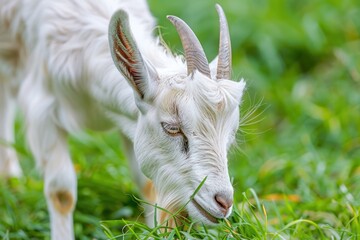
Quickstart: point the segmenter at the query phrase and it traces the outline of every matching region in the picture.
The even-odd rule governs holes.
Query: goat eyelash
[[[163,129],[168,135],[173,136],[177,136],[181,134],[181,135],[183,134],[179,125],[177,124],[172,124],[164,122],[161,122],[161,125]]]
[[[189,151],[189,145],[188,140],[184,133],[182,131],[179,125],[177,124],[172,124],[164,122],[161,122],[162,127],[167,134],[173,137],[178,136],[182,136],[183,138],[183,152],[185,152],[187,154]]]

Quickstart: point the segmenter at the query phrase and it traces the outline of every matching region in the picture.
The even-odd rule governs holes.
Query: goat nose
[[[217,203],[221,211],[224,215],[225,216],[227,215],[228,211],[232,206],[233,204],[233,200],[232,196],[228,196],[222,193],[219,193],[215,195],[215,200]]]

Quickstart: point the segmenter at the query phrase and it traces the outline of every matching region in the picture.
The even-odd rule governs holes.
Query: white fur
[[[14,103],[16,98],[25,116],[28,142],[39,167],[44,173],[45,186],[44,190],[51,218],[52,239],[73,239],[72,220],[73,205],[70,212],[65,214],[59,213],[52,202],[51,196],[60,191],[68,191],[76,202],[76,177],[66,143],[67,134],[85,129],[104,130],[112,128],[120,130],[122,134],[134,144],[134,151],[127,149],[131,158],[134,174],[141,188],[146,180],[142,173],[153,181],[157,194],[157,201],[160,206],[173,209],[179,207],[186,202],[203,179],[207,176],[207,180],[195,198],[200,205],[213,216],[220,218],[227,217],[222,214],[213,196],[220,192],[232,198],[233,189],[229,180],[227,165],[227,152],[238,126],[239,118],[238,108],[245,85],[243,80],[239,82],[210,79],[197,72],[191,77],[187,76],[186,65],[181,57],[175,57],[164,48],[152,34],[155,23],[144,0],[109,0],[105,1],[91,0],[82,1],[74,0],[51,1],[47,0],[0,0],[0,116],[4,119],[0,124],[0,175],[20,175],[21,173],[14,150],[5,144],[13,142]],[[138,47],[145,61],[151,64],[159,75],[159,80],[151,82],[154,99],[150,102],[139,103],[145,107],[140,112],[137,106],[133,90],[116,68],[110,54],[108,39],[108,27],[111,16],[118,9],[123,9],[130,15],[130,26]],[[184,133],[189,141],[189,154],[181,152],[182,140],[180,136],[172,137],[166,134],[161,126],[160,122],[180,122]],[[206,218],[190,202],[187,207],[190,216],[206,222]],[[176,106],[178,114],[174,114],[172,106]],[[212,76],[216,72],[212,68]]]

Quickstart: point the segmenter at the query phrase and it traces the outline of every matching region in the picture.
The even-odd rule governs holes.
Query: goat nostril
[[[220,207],[224,215],[226,215],[229,209],[233,204],[233,202],[232,198],[229,198],[222,194],[216,194],[215,196],[215,200]]]

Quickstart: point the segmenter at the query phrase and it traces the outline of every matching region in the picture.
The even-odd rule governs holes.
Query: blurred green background
[[[157,30],[175,52],[182,53],[182,48],[177,34],[165,15],[178,15],[191,26],[203,45],[210,61],[216,56],[218,48],[218,19],[215,9],[215,3],[221,4],[228,18],[231,33],[233,56],[233,77],[236,81],[243,77],[248,84],[241,109],[242,118],[238,138],[238,144],[230,154],[230,170],[235,188],[235,196],[238,203],[242,202],[244,194],[251,198],[258,197],[266,210],[266,226],[269,231],[277,232],[296,219],[306,219],[315,223],[324,231],[326,237],[335,239],[348,238],[356,239],[360,238],[360,79],[360,2],[356,0],[255,0],[183,1],[149,0],[150,7],[160,26]],[[105,238],[98,221],[112,219],[138,219],[141,209],[132,196],[137,196],[137,191],[131,179],[124,156],[119,148],[121,140],[116,133],[86,133],[70,140],[71,152],[79,174],[79,196],[75,218],[75,229],[80,239]],[[21,164],[28,174],[24,178],[0,184],[0,237],[13,239],[48,238],[48,217],[42,192],[42,183],[30,155],[25,146],[23,132],[19,131],[15,145],[21,157]],[[312,239],[320,237],[314,231],[312,224],[289,230],[287,236],[302,239]],[[23,129],[20,119],[16,128]]]

